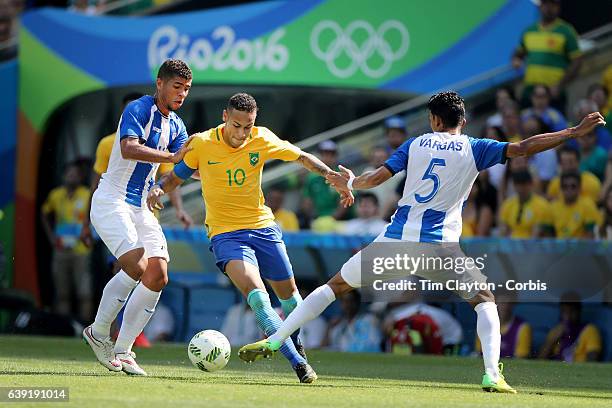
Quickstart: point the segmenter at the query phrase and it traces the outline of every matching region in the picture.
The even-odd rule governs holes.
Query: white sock
[[[331,287],[326,284],[317,288],[300,303],[283,322],[277,331],[273,335],[269,337],[269,341],[277,341],[282,342],[298,329],[306,323],[321,314],[335,299],[335,295]]]
[[[133,343],[136,338],[142,331],[155,311],[155,307],[159,299],[161,292],[154,292],[141,283],[134,290],[126,306],[123,317],[122,325],[115,346],[115,353],[125,353],[131,350]]]
[[[103,293],[92,328],[94,336],[98,338],[105,338],[110,336],[110,327],[112,323],[125,303],[132,289],[136,286],[138,282],[134,280],[121,269],[105,286]]]
[[[493,302],[485,302],[477,304],[474,309],[477,314],[477,333],[480,340],[485,368],[485,372],[491,376],[496,382],[499,377],[498,365],[500,353],[501,341],[500,322],[497,310],[497,305]]]

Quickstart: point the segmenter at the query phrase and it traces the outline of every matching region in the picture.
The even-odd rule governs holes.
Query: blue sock
[[[266,336],[271,336],[281,326],[282,322],[279,315],[273,309],[270,302],[269,295],[265,291],[258,289],[254,289],[247,295],[247,302],[255,314],[256,320],[259,328],[263,330]],[[303,357],[298,354],[291,338],[287,338],[280,349],[282,353],[290,362],[293,368],[300,363],[306,363]]]
[[[299,292],[294,292],[290,298],[286,299],[279,299],[285,318],[302,302],[302,298]],[[298,337],[300,330],[301,329],[297,329],[291,336],[291,340],[292,339],[295,345],[301,344],[301,343]]]

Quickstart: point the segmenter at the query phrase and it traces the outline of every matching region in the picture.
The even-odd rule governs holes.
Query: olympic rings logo
[[[356,20],[352,22],[343,30],[337,22],[329,20],[325,20],[320,22],[312,29],[310,40],[311,50],[316,57],[324,61],[329,71],[338,78],[349,78],[359,70],[365,75],[371,78],[379,78],[383,76],[390,70],[393,63],[401,58],[407,53],[409,46],[409,33],[404,24],[396,20],[386,20],[376,31],[369,22],[362,20]],[[387,38],[392,33],[399,34],[400,41],[398,47],[392,47]],[[338,66],[337,59],[345,54],[350,61],[350,65],[343,67]],[[367,39],[359,44],[354,39],[356,35],[363,35],[359,33],[366,33]],[[327,38],[331,35],[333,39],[325,45],[321,45],[322,37]],[[372,59],[377,54],[380,58]],[[375,63],[381,59],[382,63]]]

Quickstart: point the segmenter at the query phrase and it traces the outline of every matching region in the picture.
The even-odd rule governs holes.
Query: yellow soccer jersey
[[[601,336],[597,327],[592,324],[588,324],[583,329],[579,336],[577,345],[574,351],[574,361],[579,362],[583,362],[587,361],[587,355],[592,352],[601,353],[602,345]]]
[[[553,221],[557,238],[583,238],[587,232],[592,232],[594,226],[598,225],[601,221],[601,215],[597,209],[593,201],[587,197],[579,197],[577,201],[572,205],[568,205],[561,199],[552,203],[552,212]]]
[[[511,233],[511,238],[528,239],[532,237],[535,226],[552,225],[550,218],[550,205],[546,199],[534,194],[521,207],[518,196],[511,197],[502,203],[500,219],[503,223],[507,225]]]
[[[286,141],[279,139],[273,132],[263,127],[253,127],[250,135],[242,146],[234,148],[224,143],[223,135],[224,124],[197,135],[191,142],[193,149],[186,154],[183,161],[190,169],[199,170],[202,186],[202,193],[206,207],[206,225],[209,237],[219,234],[244,229],[256,229],[268,227],[274,224],[274,216],[269,208],[264,205],[265,200],[261,187],[261,180],[264,163],[268,160],[277,159],[288,161],[298,160],[302,152],[299,148]]]
[[[96,173],[100,175],[106,172],[109,163],[110,157],[114,143],[116,134],[114,133],[101,139],[98,144],[96,151],[95,162],[93,168]],[[160,163],[160,165],[158,168],[157,175],[160,176],[173,170],[173,163]]]
[[[106,172],[109,162],[115,138],[115,132],[101,139],[99,142],[96,150],[95,161],[93,168],[96,173],[100,175]]]
[[[82,186],[77,187],[72,196],[69,196],[66,188],[62,186],[54,189],[50,192],[42,207],[43,214],[48,214],[53,213],[55,217],[55,232],[61,235],[66,246],[73,248],[76,253],[87,253],[88,249],[78,238],[78,233],[80,233],[80,228],[87,211],[89,199],[89,190]]]
[[[588,354],[593,352],[599,354],[602,352],[602,344],[600,332],[596,326],[592,324],[586,324],[579,334],[577,340],[570,346],[573,348],[570,361],[579,362],[586,362]],[[561,350],[561,346],[558,341],[553,348],[553,354],[558,356],[561,355],[565,357],[565,353]],[[547,337],[549,340],[554,329],[549,332]]]
[[[588,197],[596,202],[598,201],[601,189],[601,183],[597,177],[588,171],[584,171],[580,173],[581,177],[581,188],[580,195],[583,197]],[[554,200],[561,198],[560,183],[560,177],[558,176],[551,180],[548,187],[547,192],[549,199]]]
[[[274,213],[276,223],[278,224],[282,231],[294,232],[299,230],[299,222],[297,217],[295,213],[289,210],[281,208]]]

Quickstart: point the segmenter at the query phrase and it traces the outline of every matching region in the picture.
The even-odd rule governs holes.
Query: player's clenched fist
[[[601,113],[597,112],[593,112],[584,117],[580,123],[575,129],[576,135],[577,137],[581,137],[588,134],[597,126],[602,125],[607,125]]]
[[[156,209],[163,209],[164,207],[161,202],[161,198],[165,193],[159,185],[154,185],[148,194],[146,202],[147,202],[147,206],[152,212]]]

